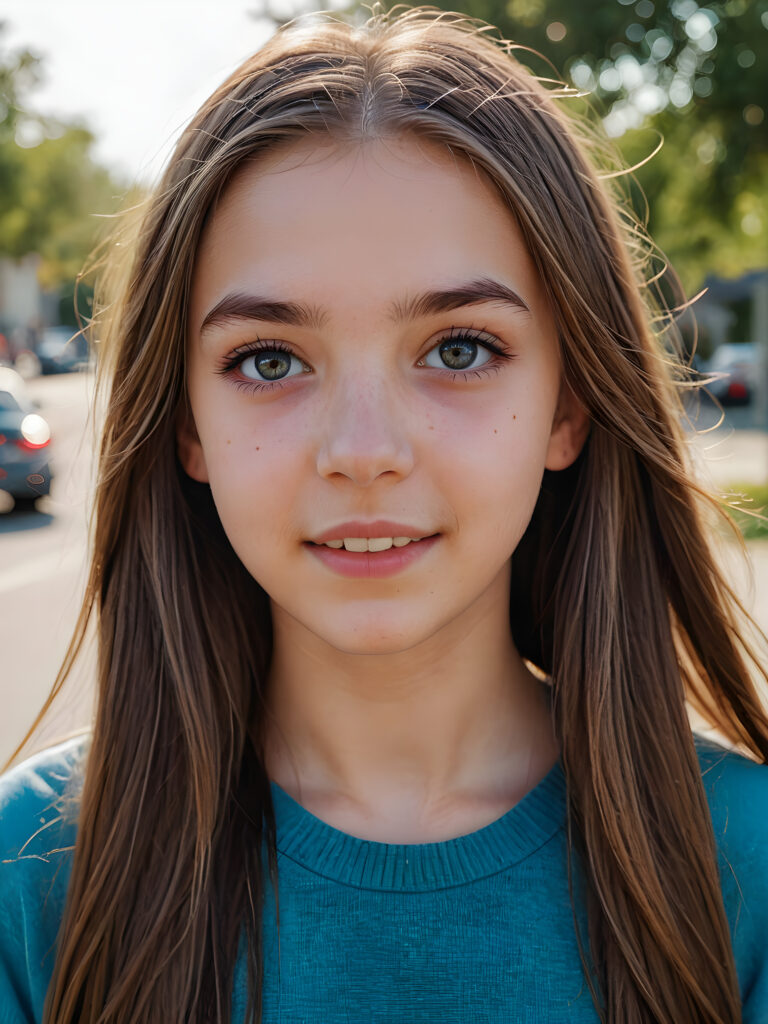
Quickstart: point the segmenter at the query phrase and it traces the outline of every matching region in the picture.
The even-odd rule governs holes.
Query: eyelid
[[[496,335],[489,332],[484,328],[477,328],[470,326],[452,326],[446,331],[438,332],[437,336],[430,339],[428,345],[420,359],[424,357],[445,341],[458,338],[468,338],[487,347],[488,349],[501,357],[512,357],[514,353],[511,348]]]
[[[277,339],[261,339],[257,337],[251,341],[238,346],[229,352],[219,360],[216,370],[218,374],[225,375],[235,369],[248,357],[263,351],[279,351],[291,356],[306,366],[308,364],[296,353],[292,347]]]

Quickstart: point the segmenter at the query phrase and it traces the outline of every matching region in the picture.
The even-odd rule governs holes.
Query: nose
[[[325,408],[317,453],[317,471],[326,479],[346,477],[360,487],[370,486],[375,480],[387,474],[405,478],[414,466],[414,453],[409,437],[410,419],[405,401],[395,393],[390,381],[369,379],[363,380],[358,376],[340,384]]]

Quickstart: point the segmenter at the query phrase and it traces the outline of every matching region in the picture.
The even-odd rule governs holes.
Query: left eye
[[[483,365],[492,359],[492,352],[481,343],[471,337],[448,337],[428,353],[424,360],[428,366],[440,369],[464,370],[472,367],[473,369]],[[482,362],[472,365],[479,354],[483,356]]]
[[[246,357],[239,363],[239,369],[243,376],[251,380],[272,382],[284,379],[289,376],[292,365],[296,363],[296,371],[300,373],[304,372],[303,362],[286,350],[278,348],[264,348]]]

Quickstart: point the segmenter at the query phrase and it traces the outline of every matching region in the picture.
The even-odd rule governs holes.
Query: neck
[[[515,649],[507,621],[494,621],[492,614],[478,616],[474,627],[451,642],[437,634],[414,649],[386,655],[349,655],[330,648],[319,638],[273,608],[274,652],[268,685],[268,703],[265,730],[265,755],[269,776],[299,802],[318,809],[341,808],[380,818],[425,820],[461,806],[486,806],[490,821],[523,797],[548,771],[558,756],[549,710],[548,687],[529,670]]]

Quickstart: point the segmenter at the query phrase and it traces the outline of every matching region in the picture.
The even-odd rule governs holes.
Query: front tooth
[[[333,540],[325,543],[325,545],[335,549],[341,549],[344,545],[343,540]]]
[[[369,551],[374,552],[385,551],[392,547],[393,543],[393,538],[371,538],[368,542],[368,547]]]
[[[344,538],[343,542],[344,546],[347,551],[362,552],[368,551],[368,540],[365,538]]]
[[[377,552],[386,551],[394,545],[396,547],[402,547],[412,542],[415,538],[402,537],[390,538],[344,538],[343,545],[346,550],[356,552]],[[341,546],[341,542],[328,542],[332,546],[337,547]]]

